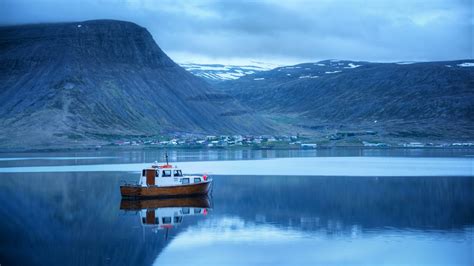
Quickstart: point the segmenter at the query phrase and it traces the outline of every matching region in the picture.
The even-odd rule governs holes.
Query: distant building
[[[402,146],[406,147],[422,147],[426,146],[422,143],[418,142],[409,142],[411,143],[407,143]]]
[[[219,139],[218,138],[217,136],[209,135],[207,137],[206,135],[206,140],[210,141],[215,140]]]
[[[452,143],[452,146],[473,146],[474,144],[474,143],[467,142],[465,143]]]
[[[317,144],[311,143],[304,143],[300,145],[302,146],[300,147],[305,148],[310,148],[312,149],[317,148]]]
[[[234,135],[233,137],[235,141],[240,141],[240,143],[243,139],[243,136],[241,135]]]
[[[389,146],[385,143],[373,143],[365,141],[363,141],[363,145],[366,147],[382,147]]]

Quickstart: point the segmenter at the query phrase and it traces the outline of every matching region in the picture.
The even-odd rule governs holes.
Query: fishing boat
[[[142,170],[139,182],[135,184],[125,184],[120,186],[120,189],[122,197],[131,198],[169,197],[203,195],[208,194],[212,184],[212,179],[207,175],[184,175],[181,169],[168,163],[168,157],[166,154],[166,164],[160,165],[156,162],[151,165],[151,167]]]

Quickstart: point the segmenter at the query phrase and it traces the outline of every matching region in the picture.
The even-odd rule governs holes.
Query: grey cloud
[[[391,1],[387,0],[371,1],[350,0],[336,1],[324,0],[314,1],[304,0],[284,2],[275,0],[251,1],[220,1],[216,0],[190,1],[179,0],[175,1],[134,1],[108,0],[96,1],[88,0],[67,2],[56,0],[4,0],[1,4],[2,11],[0,23],[4,24],[95,19],[105,18],[129,20],[148,28],[161,47],[171,55],[183,53],[205,57],[225,59],[230,58],[268,58],[276,60],[280,58],[292,58],[298,61],[309,61],[332,58],[381,61],[412,60],[447,60],[473,57],[473,30],[472,5],[470,0],[409,0]]]

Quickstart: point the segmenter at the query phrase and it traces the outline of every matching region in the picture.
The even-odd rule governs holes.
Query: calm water
[[[442,265],[474,265],[474,179],[472,174],[473,152],[469,150],[355,150],[292,151],[171,151],[172,159],[190,167],[213,167],[208,161],[216,161],[227,175],[213,175],[215,184],[208,206],[202,206],[203,199],[189,199],[178,201],[149,201],[135,202],[133,208],[121,199],[118,187],[121,180],[134,181],[137,176],[132,166],[162,158],[160,152],[111,152],[23,154],[0,154],[0,235],[0,265],[228,265],[339,265],[343,264]],[[252,167],[274,167],[267,162],[298,165],[303,162],[288,157],[299,157],[321,163],[322,158],[340,158],[341,168],[350,168],[357,172],[362,168],[379,168],[401,159],[400,167],[407,164],[409,169],[398,176],[390,176],[391,168],[386,168],[385,174],[378,176],[345,175],[337,176],[338,171],[328,170],[331,176],[323,176],[314,171],[309,173],[297,170],[293,174],[257,175],[231,175],[240,171],[248,163],[239,160],[255,160]],[[170,228],[151,224],[148,215],[153,214],[160,220],[169,216],[178,221]],[[429,168],[446,174],[425,176]],[[444,164],[453,165],[452,176],[447,173]],[[279,173],[277,169],[260,169],[262,173]],[[113,169],[109,165],[117,165],[116,171],[103,171]],[[57,166],[61,171],[49,172]],[[142,210],[137,205],[148,207]]]

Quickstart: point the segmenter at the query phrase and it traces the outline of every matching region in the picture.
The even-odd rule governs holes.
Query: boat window
[[[190,209],[188,208],[182,208],[182,213],[185,214],[189,214],[190,213]]]
[[[182,219],[181,220],[182,217],[177,216],[175,217],[174,218],[174,223],[180,223]]]
[[[142,176],[145,176],[145,170],[142,170]]]
[[[183,175],[182,174],[181,170],[174,170],[174,173],[173,173],[175,177],[179,177]]]
[[[198,183],[201,182],[201,178],[194,178],[194,183]]]
[[[163,170],[162,173],[162,177],[171,177],[171,170]]]
[[[182,178],[181,181],[182,184],[189,184],[190,183],[190,179],[188,178]]]
[[[194,214],[198,214],[201,213],[201,209],[199,208],[195,208],[194,210]]]
[[[159,218],[157,216],[155,219],[155,224],[159,224]]]
[[[171,224],[171,217],[163,217],[162,220],[163,224]]]
[[[142,223],[145,224],[146,224],[146,222],[145,217],[142,217]]]
[[[155,173],[155,177],[159,177],[159,171],[155,171],[156,175]]]

